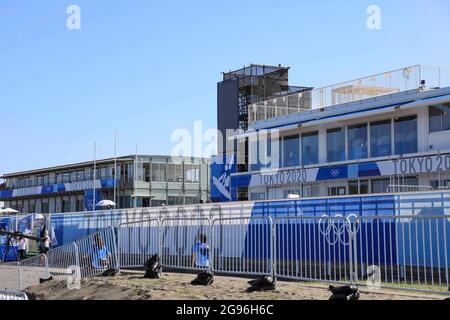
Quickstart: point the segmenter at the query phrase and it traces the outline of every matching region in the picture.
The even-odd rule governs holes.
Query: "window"
[[[388,179],[375,179],[371,181],[372,191],[372,193],[386,193],[389,185],[390,185],[390,180]]]
[[[168,196],[168,200],[167,201],[168,205],[172,206],[173,205],[183,205],[184,199],[184,197],[182,196]]]
[[[49,206],[48,199],[46,202],[42,202],[41,205],[41,213],[49,213]]]
[[[200,169],[199,165],[195,165],[187,164],[185,166],[185,182],[190,183],[199,183]]]
[[[429,127],[430,133],[450,130],[450,103],[446,103],[448,104],[444,104],[432,106],[429,107]]]
[[[349,194],[351,195],[364,194],[368,194],[368,181],[366,180],[362,180],[358,181],[349,181]]]
[[[78,199],[77,201],[76,199],[76,210],[77,212],[82,211],[84,211],[84,201],[82,199]]]
[[[318,162],[318,132],[311,132],[313,133],[302,134],[302,165],[306,165],[317,164]]]
[[[320,194],[320,189],[318,184],[308,184],[302,186],[302,197],[318,197]]]
[[[368,157],[368,150],[367,145],[368,141],[367,124],[362,124],[358,125],[349,126],[347,131],[348,139],[348,156],[349,160],[363,159]]]
[[[430,184],[434,189],[448,189],[450,186],[450,180],[432,180],[431,179]]]
[[[36,213],[36,203],[29,203],[28,213]]]
[[[252,192],[250,195],[250,199],[254,201],[263,200],[265,199],[265,193],[263,192]]]
[[[288,137],[284,137],[282,145],[283,161],[283,167],[292,167],[299,166],[300,162],[300,158],[299,151],[300,147],[299,145],[300,141],[299,140],[299,136],[292,136]]]
[[[395,119],[394,127],[395,141],[395,154],[400,154],[417,153],[417,116],[408,117]]]
[[[78,171],[76,175],[77,177],[77,181],[83,181],[84,179],[84,171]]]
[[[165,168],[166,164],[160,163],[152,163],[151,168],[151,180],[155,182],[164,182],[166,181],[165,172]]]
[[[70,212],[70,201],[68,200],[62,200],[62,212],[65,213]]]
[[[391,120],[383,120],[385,121],[372,122],[370,125],[370,157],[378,157],[387,156],[391,155]]]
[[[328,195],[331,196],[339,196],[346,195],[346,188],[344,187],[329,187],[328,190]]]
[[[334,129],[327,130],[327,156],[328,162],[344,161],[346,157],[345,154],[345,134],[343,128],[338,128]]]
[[[170,182],[182,182],[183,180],[183,166],[180,164],[168,164],[167,167],[167,181]]]

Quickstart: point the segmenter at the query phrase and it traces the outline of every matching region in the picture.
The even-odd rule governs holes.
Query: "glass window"
[[[306,165],[317,164],[318,162],[318,132],[314,132],[310,133],[302,134],[302,165]]]
[[[429,107],[429,126],[430,132],[438,132],[443,131],[450,130],[450,103],[447,104],[437,105]]]
[[[300,158],[299,151],[300,147],[299,145],[300,141],[299,140],[299,136],[292,136],[288,137],[284,137],[283,140],[282,148],[283,158],[283,167],[292,167],[299,166],[300,164]]]
[[[387,156],[391,155],[391,120],[386,120],[384,121],[372,122],[370,125],[370,134],[371,146],[370,150],[371,157],[378,157]]]
[[[372,189],[372,193],[386,193],[389,185],[390,185],[390,180],[388,179],[375,179],[371,181]]]
[[[199,181],[200,170],[199,165],[192,165],[188,164],[186,165],[185,166],[185,182],[190,183],[198,183]]]
[[[363,194],[368,194],[368,181],[366,180],[363,180],[359,181],[349,181],[349,193],[350,195]]]
[[[349,126],[347,131],[348,139],[348,155],[349,160],[362,159],[368,157],[368,150],[367,145],[368,137],[367,128],[367,124],[361,124],[357,125]]]
[[[395,141],[395,154],[400,154],[417,153],[417,116],[408,117],[395,119],[394,127]]]
[[[164,182],[166,181],[165,174],[165,164],[161,163],[152,163],[151,172],[151,180],[155,182]]]
[[[302,197],[318,197],[320,194],[320,188],[318,184],[307,184],[302,186]]]
[[[250,199],[256,201],[260,200],[264,200],[265,198],[265,193],[263,192],[254,192],[250,194]]]
[[[331,196],[339,196],[346,195],[346,188],[344,187],[329,187],[328,190],[328,195]]]
[[[335,129],[331,129],[327,131],[327,156],[328,162],[345,161],[345,134],[343,128],[337,128]]]
[[[183,166],[180,164],[168,164],[167,171],[167,178],[168,182],[182,182],[183,180]]]

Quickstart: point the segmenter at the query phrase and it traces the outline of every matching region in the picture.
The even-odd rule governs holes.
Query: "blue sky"
[[[97,0],[0,0],[0,118],[2,131],[0,165],[0,174],[93,159],[93,141],[97,142],[99,158],[113,156],[114,131],[118,131],[118,151],[120,155],[133,154],[137,143],[141,154],[169,154],[174,144],[170,140],[172,131],[179,128],[193,129],[194,121],[201,120],[205,129],[216,127],[216,83],[222,78],[220,73],[251,63],[291,65],[290,82],[295,85],[322,86],[419,63],[449,65],[450,2],[446,0],[414,1],[388,1],[382,0],[362,1],[299,1],[232,0],[222,1],[200,0],[191,1]],[[375,31],[366,28],[367,7],[373,3],[381,8],[382,29]],[[81,8],[81,30],[66,29],[67,7],[73,3]]]

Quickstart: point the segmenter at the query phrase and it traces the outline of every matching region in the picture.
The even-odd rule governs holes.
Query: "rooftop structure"
[[[450,86],[450,68],[438,66],[419,65],[403,68],[333,85],[290,94],[277,98],[250,104],[248,109],[249,115],[249,125],[269,119],[283,117],[291,114],[307,112],[312,110],[325,108],[378,97],[392,95],[398,93],[404,93],[422,91]]]

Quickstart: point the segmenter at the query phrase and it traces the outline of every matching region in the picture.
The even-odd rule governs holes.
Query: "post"
[[[136,191],[137,175],[137,171],[138,167],[137,163],[138,159],[138,146],[136,143],[136,151],[134,164],[133,183],[133,208],[136,209],[137,207],[137,200]]]
[[[93,206],[92,211],[95,211],[96,205],[96,170],[96,141],[94,144],[94,163],[93,180]]]
[[[113,200],[116,205],[115,207],[117,208],[117,199],[116,201],[117,194],[117,190],[116,192],[117,186],[117,132],[115,132],[114,145],[114,178],[113,176],[114,182],[114,193]]]

